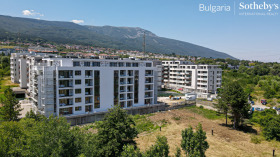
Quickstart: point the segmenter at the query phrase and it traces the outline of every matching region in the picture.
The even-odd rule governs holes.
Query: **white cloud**
[[[84,20],[72,20],[73,23],[79,24],[84,23]]]
[[[39,15],[40,16],[45,16],[43,14],[36,12],[33,10],[23,10],[22,13],[23,15],[28,16],[35,16]]]

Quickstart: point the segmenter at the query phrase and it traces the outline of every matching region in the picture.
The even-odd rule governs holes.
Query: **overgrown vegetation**
[[[251,122],[255,123],[260,125],[262,129],[262,134],[265,138],[267,140],[271,140],[276,139],[274,140],[280,141],[280,115],[277,115],[275,110],[271,109],[266,109],[265,111],[259,112],[254,112],[252,118],[251,117]]]
[[[206,118],[209,119],[215,120],[216,119],[220,119],[224,118],[224,115],[221,115],[220,113],[213,110],[206,109],[199,107],[193,106],[190,106],[183,108],[186,109],[194,113],[201,115]]]
[[[137,148],[134,140],[140,131],[146,131],[154,129],[160,126],[155,125],[144,116],[137,115],[133,117],[127,114],[125,110],[121,109],[120,106],[116,106],[108,111],[102,122],[99,122],[86,128],[76,126],[71,128],[69,123],[62,117],[59,118],[52,116],[48,118],[40,115],[36,115],[32,110],[26,114],[26,117],[20,120],[18,118],[20,109],[14,96],[11,89],[7,89],[5,92],[5,99],[1,102],[5,105],[0,108],[1,112],[0,139],[0,156],[73,156],[83,156],[92,157],[106,156],[110,157],[123,156],[132,157],[130,156],[149,157],[169,157],[169,145],[166,137],[162,136],[158,136],[154,146],[153,144],[152,146],[144,152],[142,152]],[[196,148],[200,148],[199,143],[205,143],[206,136],[202,129],[201,125],[196,132],[197,135],[193,137],[193,141],[197,141]],[[97,129],[97,133],[93,133],[87,130],[94,127]],[[203,151],[199,151],[195,153],[204,154],[206,149],[202,148]],[[163,119],[161,123],[163,127],[167,122]],[[136,125],[135,121],[140,125]],[[183,150],[188,146],[184,146]]]

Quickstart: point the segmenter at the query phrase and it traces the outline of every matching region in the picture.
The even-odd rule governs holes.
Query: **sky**
[[[34,18],[43,20],[58,21],[65,21],[74,22],[83,25],[90,25],[101,26],[105,25],[116,26],[139,27],[150,31],[159,36],[175,39],[188,42],[199,45],[219,51],[227,53],[239,59],[258,60],[267,62],[270,61],[280,61],[280,9],[272,8],[272,11],[261,11],[250,8],[249,10],[239,10],[240,3],[251,5],[254,2],[258,4],[276,4],[280,6],[280,1],[270,0],[175,0],[78,0],[14,0],[0,0],[0,14],[21,17]],[[205,6],[231,6],[230,11],[223,11],[214,13],[207,11],[200,11],[199,6],[203,4]],[[275,15],[241,15],[241,13],[272,13]]]

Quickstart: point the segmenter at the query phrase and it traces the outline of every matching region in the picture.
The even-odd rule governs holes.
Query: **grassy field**
[[[3,98],[4,95],[3,95],[6,88],[11,87],[18,87],[19,85],[20,84],[15,84],[11,82],[11,80],[9,76],[6,76],[0,79],[0,98]]]
[[[260,128],[253,128],[247,132],[231,129],[233,128],[224,126],[225,120],[224,115],[219,115],[214,111],[193,106],[180,109],[144,115],[134,115],[133,118],[136,123],[136,127],[139,132],[139,136],[135,139],[137,144],[141,151],[145,151],[149,147],[154,144],[158,135],[166,136],[170,147],[170,151],[169,155],[173,157],[176,150],[176,146],[180,147],[181,139],[181,132],[191,125],[194,129],[201,122],[203,129],[206,133],[208,142],[210,146],[206,152],[206,156],[215,157],[255,157],[272,156],[272,150],[276,148],[276,155],[280,157],[280,142],[274,141],[265,141],[263,137],[259,134]],[[85,129],[96,133],[97,131],[94,123],[81,126]],[[214,135],[211,134],[213,128]],[[101,121],[96,123],[102,123]],[[183,153],[182,151],[182,155],[185,156]]]
[[[143,132],[139,134],[136,140],[137,144],[141,151],[145,150],[155,142],[157,135],[163,135],[167,137],[170,148],[170,156],[174,155],[177,146],[180,146],[181,138],[181,131],[191,125],[194,129],[200,122],[202,124],[203,128],[207,135],[207,140],[210,146],[210,147],[206,152],[206,156],[214,157],[218,156],[227,157],[233,157],[238,156],[243,157],[252,156],[256,156],[260,157],[265,156],[272,156],[272,151],[275,147],[277,156],[280,156],[280,142],[272,141],[269,142],[264,140],[260,135],[250,132],[246,133],[242,131],[234,130],[232,128],[224,126],[225,120],[222,115],[217,115],[215,111],[204,109],[197,107],[189,107],[181,109],[163,112],[154,114],[147,117],[152,123],[156,123],[164,121],[167,124],[161,130],[157,129],[153,131],[147,132]],[[214,131],[214,136],[211,135],[212,128]],[[256,133],[258,130],[256,127]]]

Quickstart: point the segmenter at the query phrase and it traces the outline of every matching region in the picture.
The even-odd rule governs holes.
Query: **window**
[[[120,62],[118,63],[119,65],[119,67],[124,67],[124,63]]]
[[[78,76],[80,76],[81,75],[81,71],[75,71],[75,75]]]
[[[110,62],[110,67],[117,67],[117,63],[115,62]]]
[[[77,106],[76,108],[75,106],[75,111],[81,111],[82,109],[82,107],[81,106]]]
[[[84,66],[89,67],[90,66],[90,62],[84,62]]]
[[[150,63],[146,63],[146,67],[151,67],[153,65]]]
[[[75,94],[81,94],[81,89],[75,89]]]
[[[92,105],[88,105],[86,106],[85,107],[85,112],[92,112]]]
[[[95,67],[100,67],[100,62],[92,62],[92,66]]]
[[[75,80],[75,85],[80,85],[81,84],[81,80]]]
[[[79,103],[83,101],[82,100],[81,98],[75,98],[75,103]]]
[[[134,67],[138,67],[138,63],[133,63],[132,66]]]
[[[131,63],[126,63],[126,67],[131,67]]]
[[[80,62],[73,62],[73,66],[80,66]]]

